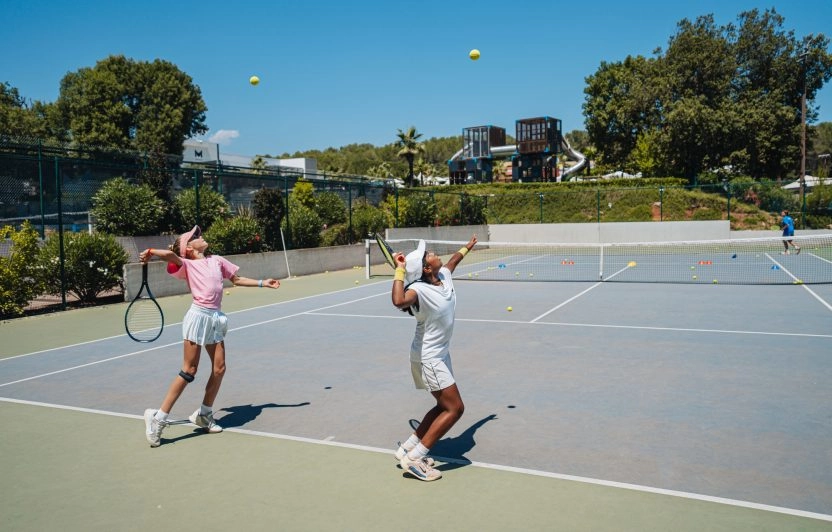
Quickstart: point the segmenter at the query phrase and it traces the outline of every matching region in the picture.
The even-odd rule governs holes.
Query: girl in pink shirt
[[[201,347],[204,346],[212,362],[212,372],[207,383],[202,406],[190,416],[189,420],[209,433],[219,433],[223,430],[213,419],[212,408],[225,372],[225,354],[224,337],[227,331],[227,316],[220,311],[223,292],[223,280],[228,279],[236,286],[279,288],[280,282],[275,279],[255,280],[237,275],[238,267],[223,257],[206,253],[209,244],[202,238],[200,227],[195,226],[192,230],[184,234],[172,245],[170,250],[148,249],[140,253],[140,260],[145,263],[154,255],[168,262],[168,272],[175,277],[186,281],[193,297],[193,303],[183,319],[184,357],[182,369],[172,382],[159,410],[147,409],[144,414],[146,429],[146,437],[152,448],[161,445],[161,432],[167,424],[170,411],[188,383],[193,381],[199,364]]]

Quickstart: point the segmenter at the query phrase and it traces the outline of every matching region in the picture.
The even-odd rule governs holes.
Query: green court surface
[[[0,468],[3,472],[0,523],[4,531],[43,530],[346,530],[511,530],[764,531],[830,530],[828,522],[723,504],[471,466],[461,467],[430,484],[403,477],[389,454],[228,431],[219,435],[202,435],[185,426],[169,428],[165,436],[176,441],[155,450],[136,442],[142,422],[138,419],[0,402],[0,421],[6,429],[0,441]]]
[[[161,448],[150,449],[142,436],[141,404],[102,410],[78,406],[69,398],[62,402],[62,380],[53,385],[46,372],[29,380],[11,374],[9,362],[37,360],[38,355],[18,357],[46,350],[61,358],[61,347],[122,335],[125,303],[5,321],[0,327],[0,444],[0,531],[222,530],[411,530],[728,531],[789,531],[832,530],[832,516],[712,496],[566,475],[479,462],[438,462],[444,478],[426,484],[404,475],[392,457],[392,449],[314,439],[292,434],[288,413],[279,420],[287,430],[253,430],[244,424],[216,435],[201,434],[191,424],[167,427]],[[285,280],[279,290],[232,288],[223,300],[223,310],[230,313],[332,293],[371,290],[379,292],[390,284],[389,276],[365,280],[363,270],[355,269]],[[190,301],[190,295],[163,298],[160,302],[170,322],[179,322]],[[105,382],[112,400],[136,386],[135,382]],[[242,356],[227,380],[242,379],[244,360]],[[86,371],[62,373],[63,378],[86,382]],[[378,410],[384,410],[391,399],[382,394],[376,399]],[[94,396],[101,381],[90,381],[88,396]],[[160,398],[160,387],[147,391],[148,397]],[[511,438],[498,442],[498,446],[512,447]],[[381,292],[378,304],[390,303]],[[100,364],[97,371],[107,371],[109,364]],[[397,338],[397,345],[409,342],[409,338]],[[40,393],[57,394],[35,399]]]

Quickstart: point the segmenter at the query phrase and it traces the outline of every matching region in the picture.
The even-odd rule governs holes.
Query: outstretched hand
[[[268,279],[263,280],[263,286],[266,287],[274,289],[278,289],[280,286],[280,280],[270,278]]]

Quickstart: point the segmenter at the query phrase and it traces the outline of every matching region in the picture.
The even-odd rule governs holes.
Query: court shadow
[[[200,436],[206,433],[201,429],[197,428],[193,430],[193,431],[183,435],[169,438],[163,437],[159,440],[161,445],[167,445],[174,444],[180,441],[199,436]]]
[[[474,435],[478,429],[488,422],[497,418],[496,414],[491,414],[473,424],[461,434],[457,436],[443,439],[436,443],[430,451],[430,455],[434,457],[439,461],[449,461],[442,465],[436,468],[442,471],[447,471],[468,465],[472,462],[464,456],[468,452],[476,445]]]
[[[251,405],[253,404],[234,406],[219,410],[228,413],[221,418],[217,419],[217,423],[224,428],[230,428],[241,427],[257,418],[265,408],[284,408],[306,406],[311,404],[309,401],[296,404],[280,404],[270,403],[259,405]]]

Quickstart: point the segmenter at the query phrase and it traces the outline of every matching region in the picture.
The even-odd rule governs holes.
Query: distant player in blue
[[[782,218],[780,225],[783,230],[783,237],[794,237],[794,221],[790,215],[788,210],[783,210],[781,214]],[[794,241],[790,238],[783,240],[785,250],[782,254],[789,255],[789,244],[795,248],[795,254],[799,254],[801,248],[793,242]]]

